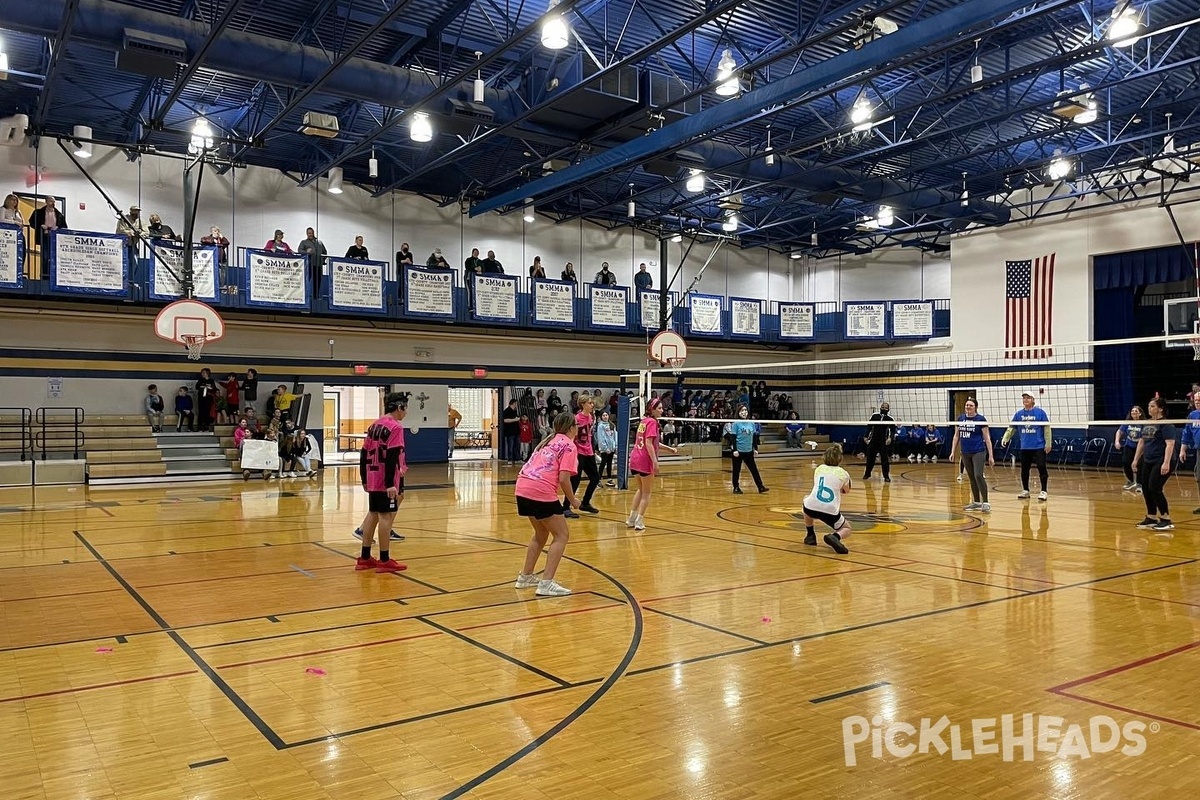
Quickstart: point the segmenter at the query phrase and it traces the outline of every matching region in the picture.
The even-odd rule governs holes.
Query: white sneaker
[[[937,456],[933,456],[931,460],[933,464],[934,463],[938,463],[938,458]]]
[[[637,517],[636,514],[632,514],[627,517],[625,523],[627,528],[633,528],[637,521]]]
[[[1027,499],[1031,496],[1029,490],[1023,490],[1017,495],[1017,499]]]
[[[990,512],[991,508],[990,503],[981,503],[978,510],[982,512]]]
[[[910,454],[907,458],[908,463],[913,463],[915,462],[915,458],[914,456]]]
[[[956,478],[956,482],[961,484],[963,482],[964,478],[962,474],[960,473]]]
[[[982,504],[977,502],[972,502],[965,506],[963,510],[968,511],[979,510]]]
[[[645,531],[645,525],[643,520],[640,515],[635,521],[633,526],[635,530],[640,531]]]
[[[553,580],[542,580],[537,583],[536,595],[543,596],[563,596],[571,594],[571,590],[561,585]]]
[[[536,574],[529,574],[519,573],[515,583],[515,588],[522,589],[537,587],[541,581]]]
[[[1134,489],[1137,485],[1135,481],[1130,481],[1125,484],[1122,488],[1123,491],[1130,491]]]
[[[1143,489],[1140,485],[1136,485],[1134,490],[1137,494],[1141,494],[1143,493]]]
[[[1046,501],[1048,497],[1048,493],[1044,490],[1039,493],[1037,500],[1042,501]]]

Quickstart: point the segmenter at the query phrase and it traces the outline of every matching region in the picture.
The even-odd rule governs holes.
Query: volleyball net
[[[1164,403],[1165,421],[1185,424],[1194,383],[1200,383],[1200,364],[1194,360],[1193,334],[1050,345],[1045,347],[955,350],[949,345],[918,345],[894,352],[860,351],[832,356],[804,355],[785,361],[754,361],[721,365],[696,365],[693,357],[685,367],[652,367],[637,375],[642,402],[658,396],[665,406],[660,425],[670,425],[678,443],[720,440],[739,417],[738,408],[745,404],[762,430],[793,444],[788,428],[802,422],[804,431],[855,449],[872,425],[939,430],[948,447],[950,429],[972,399],[998,439],[1023,404],[1022,395],[1029,392],[1049,420],[1021,422],[1024,427],[1051,427],[1054,447],[1066,450],[1100,437],[1110,441],[1136,405],[1147,417],[1147,403],[1156,396]],[[869,422],[886,405],[891,421]]]

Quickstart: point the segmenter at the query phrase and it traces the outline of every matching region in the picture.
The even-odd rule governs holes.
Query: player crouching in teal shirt
[[[1003,436],[1001,444],[1005,446],[1018,431],[1019,424],[1019,444],[1021,455],[1021,471],[1022,491],[1017,495],[1018,499],[1030,498],[1029,481],[1031,466],[1037,465],[1041,487],[1037,500],[1046,501],[1048,494],[1048,473],[1046,465],[1046,455],[1051,451],[1052,433],[1049,424],[1037,425],[1027,424],[1032,422],[1049,423],[1049,418],[1045,411],[1035,405],[1035,396],[1030,390],[1022,393],[1023,408],[1015,413],[1012,419],[1012,423]]]

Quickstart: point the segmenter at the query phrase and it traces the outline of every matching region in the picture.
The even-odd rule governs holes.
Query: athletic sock
[[[371,557],[371,547],[361,547],[361,558],[365,560]]]
[[[390,560],[389,555],[389,551],[385,549],[380,549],[380,562],[386,562]]]
[[[806,526],[806,530],[807,536],[815,538],[815,526]]]

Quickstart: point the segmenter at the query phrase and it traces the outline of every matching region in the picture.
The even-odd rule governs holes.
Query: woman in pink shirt
[[[569,507],[578,509],[579,505],[571,486],[571,477],[578,468],[578,456],[574,441],[577,430],[575,416],[567,411],[555,416],[552,433],[539,443],[530,458],[521,469],[515,487],[518,515],[529,518],[534,532],[527,549],[524,566],[516,581],[517,589],[537,587],[536,594],[546,596],[561,596],[570,594],[571,590],[557,583],[554,577],[567,543],[568,533],[563,504],[558,500],[558,489],[562,489]],[[534,573],[537,561],[550,535],[554,535],[547,556],[545,570],[540,580]]]
[[[635,495],[631,512],[626,521],[626,525],[640,531],[645,529],[643,516],[650,502],[654,476],[659,474],[658,458],[657,451],[660,446],[672,452],[678,451],[665,445],[660,445],[658,417],[662,416],[662,403],[657,397],[649,401],[645,415],[639,422],[629,464],[630,471],[638,479],[638,488]]]

